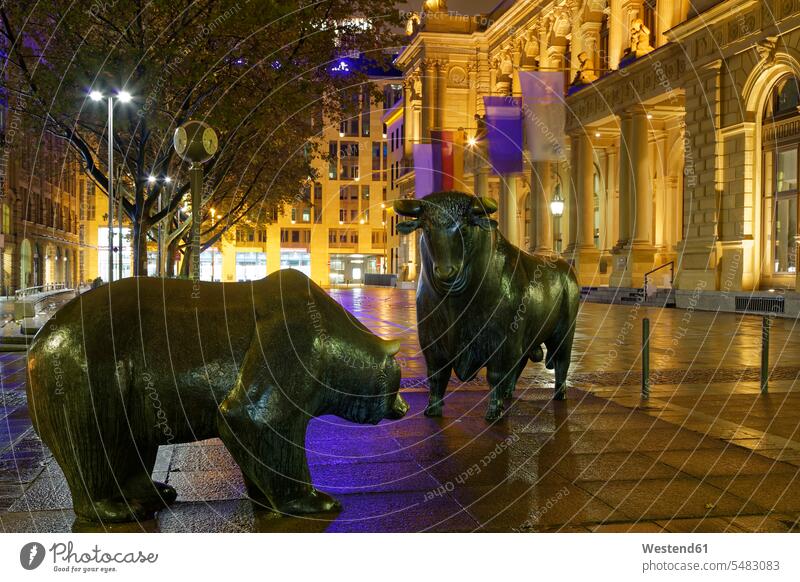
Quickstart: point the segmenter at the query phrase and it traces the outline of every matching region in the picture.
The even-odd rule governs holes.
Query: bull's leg
[[[496,364],[491,362],[487,367],[487,379],[490,386],[490,394],[489,405],[485,417],[488,422],[493,422],[501,418],[504,412],[504,399],[512,394],[518,378],[527,361],[527,357],[523,357],[519,362],[509,364],[499,363]]]
[[[555,369],[555,377],[554,400],[562,400],[566,399],[567,377],[571,359],[571,353],[574,334],[574,325],[567,333],[558,340],[554,339],[552,343],[547,343],[548,357],[552,351],[553,355],[552,359]]]
[[[513,397],[513,393],[519,378],[527,363],[528,359],[526,356],[522,356],[521,360],[517,364],[516,368],[512,371],[508,380],[501,382],[503,386],[502,398],[509,399]]]
[[[442,417],[443,401],[444,397],[451,373],[451,366],[446,365],[435,368],[429,364],[428,368],[429,402],[425,410],[425,415],[429,417]]]

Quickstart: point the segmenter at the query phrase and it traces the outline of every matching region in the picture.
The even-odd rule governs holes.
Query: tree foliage
[[[182,210],[189,187],[187,166],[174,152],[171,141],[175,128],[189,119],[203,119],[217,130],[221,151],[205,166],[204,213],[215,207],[217,220],[203,223],[203,244],[206,248],[240,220],[263,222],[285,203],[299,200],[302,180],[314,177],[311,163],[320,153],[311,138],[322,130],[322,119],[334,120],[345,113],[338,95],[366,80],[358,75],[339,76],[332,65],[344,54],[363,53],[379,63],[388,61],[386,47],[395,46],[398,15],[393,3],[375,0],[323,0],[316,2],[257,0],[96,0],[89,5],[71,0],[44,0],[34,3],[0,3],[0,32],[7,50],[6,77],[12,104],[41,125],[42,129],[65,139],[81,158],[86,171],[103,191],[107,186],[107,106],[87,100],[88,90],[128,91],[135,97],[131,103],[115,105],[113,140],[118,191],[124,192],[123,209],[133,226],[135,274],[146,273],[146,238],[161,220],[178,242],[188,239],[188,216]],[[172,180],[148,181],[150,175]]]

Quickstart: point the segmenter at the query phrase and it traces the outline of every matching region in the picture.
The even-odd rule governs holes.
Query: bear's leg
[[[125,500],[121,485],[127,481],[128,477],[127,465],[119,455],[109,458],[115,452],[131,450],[122,446],[104,431],[97,433],[97,427],[93,427],[79,435],[72,433],[65,422],[58,427],[63,432],[55,432],[49,427],[40,427],[40,433],[63,471],[72,496],[74,511],[79,520],[94,522],[117,522],[142,521],[148,519],[148,511],[136,500]]]
[[[151,475],[158,449],[157,444],[146,448],[141,446],[137,447],[138,454],[142,457],[140,461],[137,457],[130,467],[131,474],[122,485],[123,495],[129,501],[135,501],[149,513],[153,513],[173,503],[177,497],[177,491],[171,486],[151,479]]]
[[[428,363],[429,402],[424,412],[425,416],[430,417],[442,417],[443,401],[451,373],[451,367],[448,365],[435,366]]]
[[[284,403],[285,415],[262,408],[263,402],[242,402],[242,394],[246,400],[249,396],[236,388],[220,407],[218,423],[220,437],[242,470],[249,495],[257,503],[270,506],[281,513],[300,514],[325,512],[339,509],[340,505],[335,499],[313,488],[305,454],[305,436],[308,417],[293,404]],[[279,408],[273,403],[268,403],[266,408]]]

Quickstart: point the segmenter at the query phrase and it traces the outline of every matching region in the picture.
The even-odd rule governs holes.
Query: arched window
[[[762,119],[763,165],[763,226],[764,238],[762,272],[765,287],[793,286],[797,265],[798,203],[798,181],[800,157],[800,110],[800,82],[796,77],[788,76],[776,83],[767,102]]]
[[[783,119],[797,115],[800,104],[800,89],[798,85],[800,81],[796,77],[788,76],[776,83],[764,112],[763,123],[766,125],[777,120]]]

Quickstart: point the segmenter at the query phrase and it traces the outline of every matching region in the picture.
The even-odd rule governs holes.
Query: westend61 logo
[[[37,542],[31,542],[24,545],[20,552],[20,565],[27,570],[33,570],[41,566],[48,552],[52,558],[53,570],[57,572],[87,573],[96,572],[107,573],[117,571],[116,564],[153,564],[158,560],[159,554],[155,553],[145,553],[141,551],[121,552],[106,552],[96,545],[88,551],[75,551],[73,542],[61,543],[55,543],[47,551],[43,545]]]

